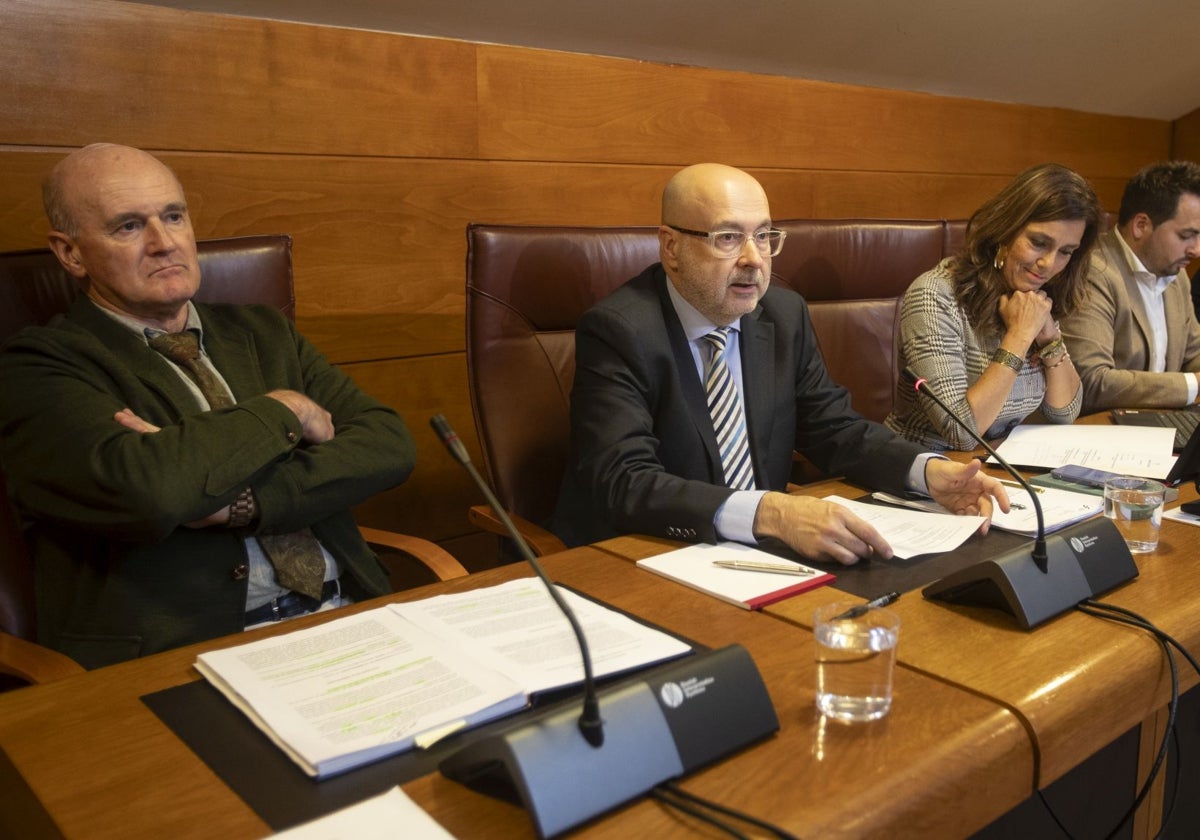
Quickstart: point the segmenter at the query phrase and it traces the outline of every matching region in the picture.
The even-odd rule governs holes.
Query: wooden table
[[[940,679],[997,702],[1017,715],[1029,732],[1036,759],[1033,786],[1042,790],[1131,728],[1142,725],[1138,783],[1143,780],[1161,739],[1170,687],[1169,674],[1161,647],[1147,632],[1070,611],[1026,632],[1010,617],[995,610],[948,605],[925,600],[914,592],[890,607],[902,617],[898,662],[903,669]],[[1195,548],[1200,532],[1193,526],[1164,520],[1157,551],[1135,556],[1140,576],[1097,599],[1144,615],[1191,650],[1200,653],[1200,577],[1192,563],[1200,554]],[[846,597],[833,585],[768,606],[763,612],[811,632],[813,609],[833,597]],[[679,546],[666,540],[629,536],[599,545],[631,561]],[[1157,794],[1140,813],[1135,836],[1153,836],[1162,814],[1161,775]],[[866,491],[840,481],[827,481],[803,487],[805,495],[857,498]],[[1197,684],[1197,675],[1180,659],[1181,692]],[[1197,497],[1194,487],[1188,486],[1168,509]]]
[[[778,617],[745,611],[642,572],[620,556],[621,542],[570,551],[544,561],[554,578],[712,648],[739,641],[749,650],[764,677],[781,722],[780,733],[684,780],[685,789],[770,819],[807,838],[965,836],[1029,796],[1035,776],[1033,747],[1017,714],[1000,703],[907,668],[897,670],[895,710],[885,720],[855,727],[829,723],[814,711],[814,644],[811,634]],[[25,837],[114,838],[262,837],[270,828],[140,701],[140,696],[199,679],[192,665],[197,653],[329,619],[329,613],[264,630],[208,642],[0,696],[0,835]],[[410,795],[456,836],[530,837],[533,829],[522,811],[432,774],[403,785]],[[578,831],[587,837],[711,836],[711,831],[644,798]],[[391,596],[400,601],[493,584],[529,573],[519,564]],[[375,600],[349,609],[369,609],[381,603]]]

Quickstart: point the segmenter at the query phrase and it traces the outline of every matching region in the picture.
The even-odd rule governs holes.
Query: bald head
[[[740,169],[717,163],[702,163],[685,168],[674,175],[664,189],[662,201],[662,223],[685,227],[694,227],[709,216],[714,207],[767,207],[766,193],[756,179]]]
[[[147,167],[164,171],[178,184],[178,180],[167,166],[148,153],[132,147],[106,143],[96,143],[84,147],[64,158],[52,170],[43,183],[43,204],[51,228],[73,237],[78,235],[81,211],[95,204],[97,192],[103,188],[105,182],[135,167]]]

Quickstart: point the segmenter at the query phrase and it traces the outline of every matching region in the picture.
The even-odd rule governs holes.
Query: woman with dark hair
[[[1070,423],[1079,415],[1082,395],[1081,382],[1060,335],[1057,320],[1075,309],[1083,293],[1083,279],[1099,230],[1102,212],[1093,190],[1081,176],[1062,166],[1047,163],[1024,171],[969,219],[963,250],[917,278],[906,292],[901,306],[899,363],[924,379],[940,398],[986,439],[1002,436],[1037,409],[1049,422]],[[933,449],[975,449],[974,439],[932,401],[903,383],[898,387],[895,407],[886,420],[887,426],[909,439]]]

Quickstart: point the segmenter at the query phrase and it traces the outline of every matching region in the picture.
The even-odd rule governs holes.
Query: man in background
[[[415,446],[400,417],[362,392],[302,337],[284,315],[268,307],[192,303],[201,280],[193,229],[182,187],[169,168],[144,151],[100,143],[70,154],[55,167],[44,186],[50,245],[65,270],[79,281],[82,292],[66,314],[15,335],[0,357],[0,455],[35,564],[39,640],[91,668],[388,592],[388,576],[357,531],[350,507],[406,479],[415,464]]]
[[[1083,412],[1091,412],[1116,407],[1180,407],[1196,402],[1200,392],[1200,331],[1192,301],[1186,266],[1200,255],[1200,165],[1184,161],[1156,163],[1139,171],[1125,186],[1116,229],[1101,235],[1091,263],[1083,305],[1062,322],[1062,333],[1084,386]]]
[[[891,548],[875,528],[838,504],[785,492],[795,448],[826,472],[890,492],[923,491],[954,512],[990,515],[993,497],[1007,511],[1007,498],[998,482],[980,472],[979,461],[961,464],[927,455],[880,424],[866,420],[851,409],[849,392],[829,379],[804,300],[792,291],[769,286],[772,259],[783,247],[784,232],[773,229],[765,191],[748,173],[719,164],[699,164],[678,172],[663,191],[660,260],[587,312],[576,329],[576,369],[571,401],[572,444],[553,529],[570,545],[633,532],[694,542],[778,540],[808,558],[851,563],[874,554],[890,558]]]

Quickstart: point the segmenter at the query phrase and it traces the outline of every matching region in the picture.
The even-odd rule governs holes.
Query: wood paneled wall
[[[1124,179],[1143,164],[1170,154],[1173,126],[1169,123],[633,61],[195,13],[103,0],[0,0],[0,251],[44,244],[38,184],[68,149],[103,139],[153,150],[175,169],[186,187],[199,237],[284,232],[294,235],[298,325],[334,361],[343,364],[362,386],[402,412],[420,443],[420,462],[412,480],[361,509],[364,521],[437,539],[468,561],[487,558],[492,543],[473,535],[463,512],[477,496],[428,430],[427,417],[442,410],[478,454],[466,386],[464,350],[464,230],[467,223],[653,224],[663,183],[679,166],[713,159],[750,169],[766,185],[775,217],[962,217],[1027,165],[1054,159],[1091,178],[1106,205],[1115,209]]]
[[[1174,122],[1171,154],[1171,158],[1200,161],[1200,107]]]

